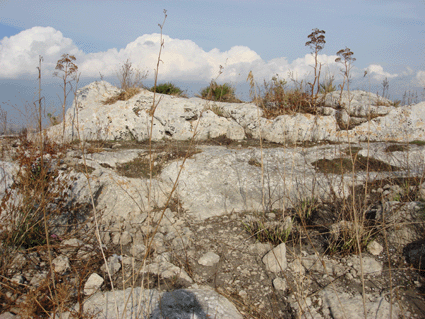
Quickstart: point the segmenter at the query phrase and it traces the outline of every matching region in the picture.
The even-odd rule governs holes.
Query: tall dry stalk
[[[316,106],[316,102],[317,98],[320,88],[320,78],[322,63],[318,63],[318,56],[319,52],[323,49],[326,42],[324,37],[325,32],[324,30],[320,30],[316,27],[309,36],[308,34],[309,41],[305,43],[305,46],[309,46],[312,50],[311,54],[313,55],[315,61],[314,70],[314,79],[313,83],[309,83],[311,90],[311,100],[314,106]],[[316,92],[314,92],[315,90],[316,88]]]
[[[61,86],[63,90],[62,110],[63,130],[63,139],[65,135],[66,120],[65,115],[66,103],[67,97],[72,90],[72,80],[76,80],[78,69],[77,65],[73,62],[76,60],[75,56],[67,54],[63,54],[62,59],[58,60],[55,68],[56,72],[53,73],[53,76],[57,77],[62,79],[63,83]],[[67,91],[68,84],[70,87],[69,91]]]
[[[352,68],[352,63],[357,60],[356,59],[352,57],[354,53],[348,48],[347,47],[344,49],[342,49],[337,52],[337,54],[339,57],[335,59],[335,62],[338,62],[343,64],[343,68],[341,70],[343,77],[343,83],[339,85],[340,89],[340,98],[339,103],[341,103],[343,90],[346,84],[347,86],[347,90],[349,95],[349,85],[351,81],[350,74],[350,72]]]

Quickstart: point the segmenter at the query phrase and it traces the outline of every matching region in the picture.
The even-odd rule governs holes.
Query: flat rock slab
[[[209,318],[224,319],[232,318],[235,319],[243,318],[234,305],[224,297],[212,290],[206,289],[182,289],[169,292],[159,292],[155,289],[142,289],[138,287],[133,289],[129,288],[123,291],[107,292],[98,293],[89,298],[84,305],[85,311],[93,311],[98,314],[93,318],[105,318],[112,319],[125,318],[129,319],[142,318],[161,319],[194,318],[205,319]]]

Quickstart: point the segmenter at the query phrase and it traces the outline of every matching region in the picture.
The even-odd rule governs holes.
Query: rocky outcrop
[[[20,315],[26,304],[30,305],[38,288],[44,296],[51,273],[59,278],[57,282],[75,300],[84,300],[84,311],[99,318],[131,317],[172,318],[241,318],[249,315],[276,318],[325,318],[364,317],[385,318],[422,313],[407,299],[394,300],[395,295],[405,296],[425,283],[415,270],[406,266],[406,261],[418,268],[423,267],[424,245],[422,241],[425,183],[421,185],[425,150],[423,146],[404,143],[371,143],[314,145],[310,147],[271,145],[262,149],[256,146],[243,147],[241,140],[249,136],[283,144],[289,141],[312,141],[362,140],[361,129],[366,125],[402,120],[401,111],[409,112],[412,125],[421,125],[422,114],[417,106],[397,108],[378,106],[373,110],[379,117],[348,130],[341,130],[341,125],[369,115],[360,102],[351,107],[330,101],[321,115],[300,114],[280,116],[273,120],[261,118],[262,111],[252,104],[215,103],[205,108],[206,101],[163,96],[153,119],[153,139],[187,140],[198,129],[197,140],[225,135],[236,142],[228,146],[200,145],[184,163],[181,156],[161,163],[161,156],[172,152],[165,148],[152,154],[152,166],[159,168],[151,180],[144,174],[126,177],[122,169],[134,165],[142,172],[149,152],[144,148],[122,150],[120,145],[93,149],[92,153],[75,148],[53,163],[59,172],[56,178],[66,182],[70,201],[88,205],[89,210],[79,209],[76,215],[65,209],[56,226],[51,228],[52,251],[16,250],[4,274],[7,284],[5,296],[16,303],[4,316]],[[78,92],[82,103],[78,107],[82,134],[85,139],[147,139],[150,120],[147,112],[152,104],[152,93],[145,91],[128,101],[108,106],[99,103],[119,91],[104,82],[92,84]],[[12,188],[17,166],[5,161],[0,172],[3,182],[1,192]],[[369,158],[368,170],[342,171],[328,166],[359,161]],[[367,193],[353,212],[349,210],[354,198],[349,196],[353,189],[359,197],[365,193],[365,188],[358,190],[367,181]],[[83,308],[73,303],[61,317],[72,316]],[[422,131],[412,129],[404,141],[421,138]],[[382,125],[373,135],[379,139],[390,135]],[[358,233],[364,246],[361,255],[356,251]],[[76,127],[69,122],[67,139],[74,136]],[[32,291],[26,295],[18,295],[16,287]],[[54,127],[48,133],[60,132],[61,127]],[[352,217],[356,211],[363,224]],[[76,109],[71,109],[66,117],[71,116]]]
[[[187,140],[193,137],[200,140],[223,136],[233,140],[242,140],[248,135],[278,143],[314,142],[325,141],[354,142],[370,140],[375,141],[408,141],[425,140],[423,104],[395,108],[390,101],[375,94],[359,91],[343,92],[341,101],[339,92],[333,92],[318,98],[325,105],[317,108],[317,115],[296,113],[292,115],[282,115],[272,119],[262,118],[263,111],[252,103],[230,103],[206,101],[199,98],[181,98],[172,96],[157,94],[155,103],[156,107],[154,116],[149,116],[153,105],[153,93],[145,89],[127,101],[118,101],[110,105],[102,104],[107,99],[121,91],[105,81],[92,83],[78,91],[76,100],[66,114],[66,123],[65,140],[74,140],[80,138],[84,140],[132,140],[143,141],[149,138],[152,129],[152,140],[170,139],[177,140]],[[62,124],[48,129],[48,137],[62,139]]]

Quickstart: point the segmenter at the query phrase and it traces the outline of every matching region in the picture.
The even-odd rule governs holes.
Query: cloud
[[[41,69],[53,72],[57,61],[63,53],[68,53],[77,57],[82,56],[83,52],[78,49],[73,43],[71,39],[63,37],[62,33],[50,27],[34,27],[24,31],[14,36],[3,38],[0,42],[0,78],[17,78],[24,75],[37,73],[36,67],[38,67],[39,55],[43,56],[44,61]]]
[[[405,76],[410,76],[414,74],[413,68],[412,70],[410,67],[406,67],[406,70],[402,72],[402,75]]]
[[[419,71],[416,73],[415,80],[413,81],[417,86],[424,87],[425,89],[425,71]]]
[[[160,34],[146,34],[139,37],[122,49],[113,48],[106,51],[86,54],[75,45],[72,40],[63,36],[61,32],[49,27],[33,27],[14,36],[3,38],[0,42],[0,78],[17,78],[32,75],[37,75],[38,58],[40,54],[45,58],[42,67],[43,72],[50,77],[60,56],[65,53],[75,55],[81,78],[115,77],[118,70],[123,63],[129,59],[134,67],[142,71],[148,71],[150,80],[154,75],[154,70],[157,64],[160,45]],[[221,51],[215,48],[209,51],[204,50],[191,40],[174,39],[163,34],[164,46],[161,53],[161,61],[159,71],[159,80],[197,81],[206,82],[218,76],[221,64],[224,70],[217,81],[222,82],[245,82],[249,71],[253,72],[256,81],[261,84],[263,79],[268,80],[273,76],[277,74],[288,81],[292,78],[298,81],[310,81],[314,73],[314,58],[311,53],[290,62],[284,57],[276,58],[265,62],[256,52],[245,46],[235,46],[226,51]],[[335,62],[337,55],[318,55],[318,62],[322,64],[321,80],[327,75],[334,76],[337,81],[342,78],[341,70],[341,64]],[[396,77],[398,75],[384,72],[381,65],[371,65],[367,69],[373,77],[379,79]],[[363,76],[363,71],[353,67],[351,74],[354,78]]]
[[[386,78],[394,78],[400,76],[397,74],[391,74],[387,72],[384,72],[383,67],[379,65],[373,64],[371,65],[369,65],[365,70],[371,75],[373,80],[380,81],[384,80]]]

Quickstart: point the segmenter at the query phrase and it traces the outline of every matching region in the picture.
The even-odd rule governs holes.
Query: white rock
[[[84,294],[87,295],[91,295],[98,291],[98,290],[102,285],[104,281],[104,280],[102,277],[95,273],[94,273],[90,275],[84,286]]]
[[[132,241],[132,236],[129,231],[125,231],[121,234],[120,239],[120,244],[124,246],[130,244]]]
[[[212,266],[215,264],[219,262],[220,258],[218,255],[213,252],[210,251],[210,252],[205,253],[198,261],[199,264],[205,266]]]
[[[361,295],[357,294],[354,296],[342,291],[336,291],[332,288],[327,287],[319,293],[323,301],[322,309],[326,318],[344,319],[342,318],[363,319],[364,317],[364,313],[363,300]],[[392,311],[392,318],[398,318],[400,310],[396,302],[391,307],[388,301],[382,296],[378,296],[366,295],[366,310],[367,318],[390,318],[390,311]]]
[[[374,258],[366,256],[362,256],[363,264],[363,270],[364,274],[369,274],[380,275],[382,271],[383,267],[382,263],[378,262]],[[360,264],[360,257],[355,255],[348,258],[348,260],[353,264],[353,268],[359,275],[361,271]]]
[[[62,253],[71,253],[76,252],[79,248],[80,247],[84,245],[84,242],[79,239],[75,238],[71,238],[71,239],[62,240],[60,249]]]
[[[25,278],[21,275],[20,274],[16,274],[12,277],[11,281],[18,284],[23,284],[25,282]]]
[[[292,270],[293,271],[295,276],[304,276],[305,272],[305,268],[304,267],[299,259],[297,259],[292,262],[288,264],[288,268]]]
[[[131,250],[131,254],[138,259],[143,259],[145,255],[146,251],[146,246],[142,243],[133,243]]]
[[[129,288],[124,291],[118,290],[111,292],[99,292],[87,299],[84,304],[84,310],[97,312],[95,319],[106,318],[110,319],[127,318],[150,318],[154,319],[171,318],[192,318],[241,319],[243,318],[234,305],[224,297],[213,290],[209,289],[194,289],[190,288],[168,292],[159,292],[155,289],[145,289],[138,287],[134,288]],[[118,308],[116,312],[115,304]],[[118,311],[118,317],[115,315]]]
[[[287,284],[285,279],[278,277],[273,280],[273,285],[275,289],[280,290],[286,290],[287,288]]]
[[[373,240],[372,243],[371,241],[367,247],[368,252],[371,254],[376,256],[381,254],[383,250],[382,244],[381,246],[377,241]]]
[[[286,251],[286,247],[285,243],[282,243],[276,247],[269,252],[264,256],[262,260],[265,265],[267,270],[272,272],[277,273],[286,269],[287,267]]]
[[[108,272],[107,271],[108,268],[111,274],[112,275],[119,271],[121,268],[120,256],[114,255],[108,258],[106,263],[103,265],[102,265],[100,269],[104,272]]]
[[[70,262],[68,257],[64,255],[60,255],[51,261],[54,267],[54,271],[57,273],[63,273],[69,270],[70,270]]]
[[[252,253],[261,257],[261,258],[269,251],[273,248],[271,244],[272,243],[262,243],[258,242],[254,244],[253,244],[248,247],[248,250]]]
[[[179,278],[189,283],[193,283],[193,281],[186,272],[186,271],[170,263],[165,261],[163,261],[156,263],[152,263],[148,265],[141,270],[141,273],[149,273],[159,275],[163,278],[168,279],[172,279]]]

